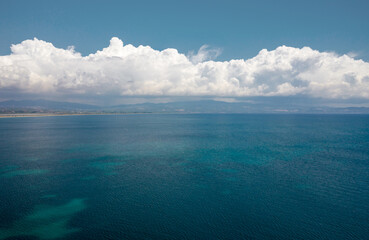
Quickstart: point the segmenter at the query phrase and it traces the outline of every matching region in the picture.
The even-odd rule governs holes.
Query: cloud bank
[[[191,53],[187,56],[171,48],[160,51],[153,49],[149,46],[142,46],[124,45],[120,39],[113,37],[108,47],[87,56],[83,56],[71,47],[64,49],[57,48],[51,43],[36,39],[23,41],[19,44],[11,45],[11,55],[0,56],[0,92],[16,95],[27,94],[42,95],[91,97],[98,96],[204,96],[229,97],[270,96],[289,96],[302,95],[312,97],[345,99],[350,98],[369,98],[369,63],[361,60],[357,60],[347,55],[340,56],[330,52],[319,52],[308,47],[298,48],[282,46],[270,51],[263,49],[254,58],[225,61],[212,61],[219,54],[219,50],[210,49],[206,46],[202,47],[197,54]]]

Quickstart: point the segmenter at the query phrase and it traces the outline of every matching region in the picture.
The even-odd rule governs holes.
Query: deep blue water
[[[206,115],[165,115],[146,114],[142,115],[13,118],[0,119],[0,239],[342,239],[368,239],[369,233],[369,115],[226,115],[222,114]]]

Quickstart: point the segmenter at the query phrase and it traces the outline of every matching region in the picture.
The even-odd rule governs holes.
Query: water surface
[[[367,239],[369,229],[369,115],[262,115],[224,114],[172,115],[146,114],[142,115],[50,117],[30,118],[0,118],[0,239]]]

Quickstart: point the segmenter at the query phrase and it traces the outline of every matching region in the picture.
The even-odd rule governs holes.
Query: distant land
[[[44,114],[48,115],[53,114],[59,115],[72,114],[113,114],[136,113],[282,113],[286,114],[291,113],[331,114],[369,114],[369,107],[339,107],[323,106],[316,104],[312,104],[308,105],[299,103],[299,101],[289,101],[285,98],[283,103],[281,100],[270,99],[269,101],[257,99],[245,101],[229,102],[214,100],[184,101],[161,103],[152,103],[126,104],[110,106],[99,106],[87,104],[67,102],[62,102],[39,99],[36,100],[12,100],[0,102],[0,114]]]

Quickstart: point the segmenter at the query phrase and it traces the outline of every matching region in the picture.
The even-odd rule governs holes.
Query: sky
[[[33,98],[64,99],[82,102],[102,101],[106,104],[124,102],[126,98],[201,97],[243,98],[254,96],[303,96],[315,98],[344,99],[369,99],[369,24],[369,1],[330,1],[284,1],[116,1],[33,1],[1,0],[0,5],[0,100]]]

